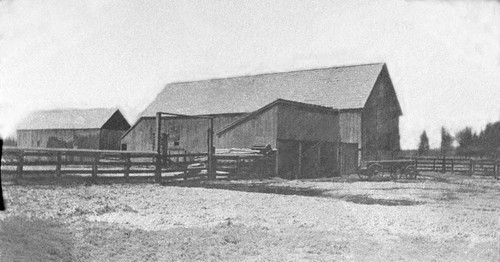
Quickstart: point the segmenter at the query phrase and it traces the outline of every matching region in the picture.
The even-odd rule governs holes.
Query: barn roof
[[[62,109],[38,111],[31,114],[18,125],[18,130],[29,130],[52,129],[99,129],[119,110],[115,108],[96,108],[94,109]]]
[[[384,63],[377,63],[305,70],[216,79],[191,82],[172,83],[167,85],[150,105],[142,112],[141,117],[154,116],[156,112],[169,112],[190,115],[197,115],[248,112],[252,112],[278,99],[283,99],[341,109],[363,108],[378,77],[385,65]]]

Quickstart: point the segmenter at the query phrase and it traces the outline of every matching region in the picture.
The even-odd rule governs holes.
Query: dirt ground
[[[3,183],[8,211],[0,213],[0,261],[282,261],[500,261],[500,181],[489,178],[473,177],[449,174],[425,173],[417,181],[360,181],[354,176],[331,179],[294,181],[278,179],[225,181],[202,185],[196,184],[162,185],[148,183],[96,184],[15,185]],[[218,189],[214,187],[239,189],[235,190]]]

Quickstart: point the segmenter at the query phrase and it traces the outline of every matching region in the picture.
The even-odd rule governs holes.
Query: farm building
[[[319,173],[334,173],[337,169],[337,153],[339,137],[338,116],[338,111],[332,108],[279,99],[245,116],[216,132],[215,143],[219,148],[250,148],[255,145],[269,145],[277,150],[275,173],[283,177],[292,178],[300,174],[302,178],[315,176]]]
[[[166,112],[193,116],[200,115],[209,115],[214,117],[214,129],[217,135],[214,141],[215,148],[248,147],[250,143],[262,143],[262,128],[269,124],[269,117],[275,117],[278,124],[283,108],[292,108],[291,104],[305,108],[317,107],[335,109],[337,116],[330,121],[336,121],[337,131],[330,133],[332,137],[324,141],[337,143],[337,151],[340,155],[337,160],[337,167],[346,166],[345,170],[355,168],[361,160],[389,158],[399,149],[399,118],[402,113],[387,67],[385,63],[378,63],[265,74],[189,82],[172,83],[167,85],[157,97],[145,110],[138,121],[122,138],[122,144],[130,150],[150,150],[154,148],[155,112]],[[162,130],[168,130],[169,146],[176,146],[190,152],[206,152],[206,131],[209,125],[205,119],[190,119],[191,122],[177,125],[172,122],[187,121],[179,118],[170,118]],[[273,129],[277,134],[267,142],[280,152],[280,141],[295,141],[295,147],[299,146],[298,141],[318,141],[308,137],[305,133],[302,137],[290,138],[280,137],[282,131],[292,128],[298,130],[325,129],[321,121],[314,123],[302,122],[290,116],[290,124],[284,129],[279,125]],[[283,146],[281,152],[290,151]],[[175,136],[172,129],[179,129]],[[253,131],[241,132],[246,128]],[[303,144],[302,151],[308,146]]]
[[[17,135],[18,147],[33,148],[63,148],[113,150],[120,150],[120,141],[121,137],[131,126],[118,109],[62,109],[60,110],[51,110],[34,112],[21,122],[17,129]]]

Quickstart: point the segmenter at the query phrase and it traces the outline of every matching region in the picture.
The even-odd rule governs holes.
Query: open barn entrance
[[[278,168],[278,175],[281,177],[291,179],[297,179],[323,177],[330,177],[338,174],[338,160],[337,162],[338,147],[337,143],[321,141],[307,141],[285,140],[278,140]]]

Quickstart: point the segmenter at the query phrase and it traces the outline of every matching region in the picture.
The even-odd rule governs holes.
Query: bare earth
[[[0,261],[38,261],[42,258],[63,261],[500,261],[500,181],[489,178],[472,177],[449,174],[425,173],[417,180],[361,182],[354,177],[345,177],[332,180],[289,181],[280,179],[225,182],[216,182],[223,185],[254,185],[265,184],[266,188],[313,189],[316,196],[304,196],[171,186],[153,184],[47,185],[3,185],[8,211],[0,213]]]

